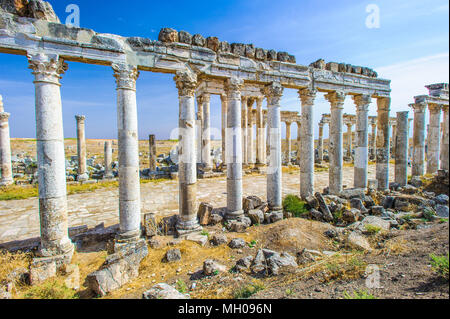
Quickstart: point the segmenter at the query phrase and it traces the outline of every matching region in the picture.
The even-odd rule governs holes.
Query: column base
[[[45,248],[39,247],[37,254],[37,259],[50,259],[55,261],[57,267],[64,265],[70,264],[72,259],[73,254],[75,250],[74,244],[68,239],[67,243],[64,244],[60,247],[52,249]]]
[[[112,249],[112,251],[110,251],[111,254],[119,252],[126,253],[135,248],[142,245],[146,245],[146,241],[142,238],[138,238],[137,240],[128,242],[114,241]]]
[[[281,212],[282,214],[283,210],[283,207],[271,207],[269,206],[268,214],[269,213],[279,213]]]
[[[183,221],[179,219],[176,225],[176,233],[178,237],[184,237],[190,234],[194,233],[198,233],[202,231],[203,229],[199,223],[198,223],[197,219],[189,221]]]
[[[225,220],[229,221],[233,220],[237,220],[239,217],[244,216],[244,210],[240,210],[231,212],[227,210],[226,214],[225,215]]]
[[[89,180],[89,175],[86,173],[82,174],[77,176],[77,181],[79,181],[80,182]]]
[[[135,230],[117,234],[116,239],[115,237],[115,242],[119,244],[127,244],[134,243],[138,241],[141,235],[141,230],[139,229],[137,230]]]

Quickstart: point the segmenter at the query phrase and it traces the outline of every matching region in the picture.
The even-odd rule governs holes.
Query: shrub
[[[381,231],[381,227],[369,224],[367,224],[366,226],[365,224],[365,229],[368,234],[373,235],[374,235],[380,232]]]
[[[424,210],[422,214],[424,219],[427,221],[432,221],[434,216],[435,216],[435,212],[432,209],[428,208]]]
[[[179,279],[179,281],[178,279],[176,283],[177,287],[177,290],[181,293],[187,293],[188,289],[187,285],[186,284],[183,280]]]
[[[344,291],[343,296],[344,294],[344,299],[377,299],[372,295],[368,293],[368,292],[364,290],[359,290],[361,291],[353,291],[353,293],[351,294],[346,291]]]
[[[294,217],[300,217],[309,211],[306,208],[306,202],[300,200],[300,198],[294,195],[288,195],[284,198],[283,203],[283,207],[284,211],[292,213]]]
[[[446,254],[448,255],[437,256],[433,254],[430,255],[431,261],[431,263],[433,270],[444,278],[448,280],[449,278],[449,253]]]
[[[234,295],[234,299],[246,299],[250,297],[256,293],[265,289],[264,285],[261,283],[255,282],[255,283],[247,285],[247,286],[241,288],[234,292],[233,297]]]
[[[77,293],[73,290],[68,288],[62,283],[55,280],[51,280],[53,281],[48,281],[41,285],[32,287],[28,290],[24,296],[25,299],[60,299],[58,300],[65,299],[78,299],[79,297]]]

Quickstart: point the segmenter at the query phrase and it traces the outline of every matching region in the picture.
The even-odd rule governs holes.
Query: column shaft
[[[408,156],[409,133],[408,124],[409,126],[408,116],[409,112],[397,112],[397,118],[396,137],[394,141],[395,147],[395,182],[399,184],[402,187],[407,184]]]
[[[309,196],[313,195],[314,191],[314,164],[315,160],[314,151],[314,129],[313,125],[314,121],[313,110],[314,101],[316,96],[316,91],[309,89],[303,89],[298,92],[302,103],[301,110],[301,121],[300,156],[299,164],[300,166],[300,194],[301,198],[305,199]]]
[[[118,237],[118,241],[136,241],[140,236],[141,211],[140,190],[139,159],[138,130],[137,109],[136,94],[136,83],[139,73],[135,66],[114,64],[112,66],[117,85],[117,113],[118,135],[119,186],[119,203],[120,233]]]
[[[378,134],[377,132],[376,151],[376,178],[378,182],[378,190],[385,190],[389,188],[389,171],[390,149],[390,133],[389,128],[390,98],[386,97],[379,97],[377,100],[377,104],[378,108],[377,112],[378,116],[377,115],[378,123],[377,128]]]
[[[110,141],[106,141],[104,144],[104,162],[105,168],[104,179],[109,179],[114,177],[113,173],[112,172],[112,142]]]
[[[292,147],[291,128],[291,122],[287,122],[285,123],[286,127],[286,164],[289,165],[291,164],[291,157]]]
[[[36,129],[39,191],[39,207],[41,236],[40,255],[49,257],[59,255],[71,255],[73,251],[73,245],[68,236],[68,223],[66,189],[66,179],[64,145],[62,109],[59,81],[62,75],[67,69],[67,65],[56,55],[48,55],[38,54],[29,56],[29,68],[33,69],[36,101],[35,107],[36,115]]]
[[[354,97],[354,101],[356,105],[356,145],[354,167],[354,188],[366,188],[368,179],[368,112],[371,99],[370,95],[360,95]]]
[[[268,119],[269,141],[270,152],[269,159],[269,163],[267,173],[267,198],[270,211],[282,211],[282,173],[281,150],[281,123],[280,102],[283,92],[283,88],[280,83],[275,82],[270,85],[266,86],[263,90],[268,102]]]
[[[352,142],[353,144],[352,137],[352,128],[353,124],[347,124],[347,158],[351,160],[352,156]]]
[[[86,160],[86,150],[85,127],[85,116],[81,115],[75,116],[77,123],[77,143],[78,165],[78,172],[77,181],[84,181],[90,179],[87,171]]]
[[[227,118],[227,112],[228,114],[227,107],[227,98],[225,94],[221,95],[221,122],[222,128],[221,132],[222,144],[222,165],[226,167],[226,138]]]
[[[247,126],[248,128],[248,117],[247,110],[248,98],[246,97],[242,97],[241,103],[242,121],[241,125],[242,135],[242,161],[244,165],[248,165],[248,155],[247,142],[248,134],[247,136],[248,131]]]
[[[156,159],[156,144],[155,135],[149,135],[149,168],[151,172],[152,172],[156,171],[157,166]]]
[[[202,160],[204,167],[204,171],[211,171],[212,167],[211,152],[211,140],[210,117],[210,98],[209,94],[205,94],[202,96],[203,112],[203,117],[202,150]]]
[[[443,110],[443,118],[444,116],[443,125],[443,133],[442,144],[441,155],[440,157],[441,161],[440,168],[444,170],[449,170],[449,135],[450,131],[449,122],[449,107],[444,105]]]
[[[10,134],[9,125],[9,118],[10,114],[5,112],[3,108],[2,96],[0,94],[0,175],[1,177],[0,182],[0,186],[4,186],[9,185],[13,183],[12,167],[11,158]]]
[[[345,99],[345,93],[341,92],[333,92],[326,95],[326,98],[331,102],[331,109],[329,153],[330,162],[329,175],[329,189],[331,194],[335,195],[339,195],[342,190],[343,177],[342,173],[343,167],[343,132],[342,128],[343,124],[343,106]]]
[[[263,118],[262,105],[263,99],[258,97],[257,102],[256,122],[257,132],[257,136],[256,140],[257,144],[256,151],[256,165],[259,166],[263,166],[264,160],[264,133]]]
[[[243,131],[241,127],[242,122],[241,115],[243,115],[241,101],[241,91],[243,81],[236,78],[232,78],[227,81],[225,86],[227,95],[227,102],[228,106],[227,121],[226,142],[227,184],[227,209],[226,218],[230,220],[236,219],[244,214],[242,203],[243,192],[242,187],[242,156],[243,148],[241,139]]]
[[[372,129],[370,139],[370,158],[371,160],[375,160],[376,156],[376,141],[377,131],[377,127],[376,123],[372,123],[371,125]]]
[[[428,135],[429,137],[427,145],[428,145],[427,164],[427,174],[431,174],[435,173],[439,170],[440,166],[439,158],[440,156],[440,142],[441,144],[440,127],[441,123],[440,121],[442,110],[441,106],[436,104],[429,104],[430,116],[430,121]]]
[[[427,107],[427,103],[421,102],[423,103],[417,103],[410,105],[414,110],[414,118],[413,141],[413,148],[412,171],[412,176],[422,176],[425,172],[424,168],[425,156],[425,111]]]
[[[318,162],[321,163],[323,162],[323,125],[319,124],[319,129],[318,146]]]
[[[247,161],[249,165],[253,165],[255,164],[254,157],[254,141],[253,126],[254,122],[253,115],[253,100],[250,100],[249,105],[248,103],[247,114],[248,123],[247,130],[247,157],[248,157]]]

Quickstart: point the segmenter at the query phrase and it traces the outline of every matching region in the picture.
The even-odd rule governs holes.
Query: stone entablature
[[[390,81],[358,74],[309,67],[288,62],[272,61],[259,61],[232,53],[226,52],[216,52],[208,48],[178,42],[170,43],[165,43],[144,38],[133,37],[129,38],[116,35],[97,33],[89,29],[70,27],[57,23],[52,23],[42,20],[15,16],[5,12],[0,12],[0,53],[10,53],[22,55],[41,53],[58,55],[65,60],[101,65],[126,64],[135,66],[140,70],[175,74],[179,70],[193,70],[199,75],[199,82],[207,80],[218,80],[221,84],[223,93],[224,80],[233,77],[237,77],[245,81],[245,86],[251,84],[256,86],[260,89],[265,85],[272,82],[280,82],[284,87],[298,89],[312,87],[323,92],[342,90],[351,95],[362,94],[368,94],[374,97],[390,96]]]

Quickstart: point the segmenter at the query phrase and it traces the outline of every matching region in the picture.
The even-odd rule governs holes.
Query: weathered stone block
[[[224,234],[214,234],[211,240],[212,244],[216,246],[219,246],[227,243],[228,241],[228,239],[226,235]]]
[[[270,61],[276,61],[278,56],[276,51],[274,50],[271,50],[267,51],[267,60]]]
[[[267,59],[267,50],[265,50],[261,48],[256,48],[255,51],[255,57],[257,60],[261,60],[262,61]]]
[[[326,69],[330,71],[337,72],[339,72],[339,67],[338,63],[332,62],[330,62],[326,64]]]
[[[181,260],[181,251],[178,249],[171,249],[167,251],[164,260],[166,262],[173,262]]]
[[[203,47],[204,47],[206,43],[206,40],[203,36],[199,34],[195,34],[192,39],[192,45]]]
[[[245,54],[245,44],[239,43],[232,43],[231,46],[232,53],[235,54],[242,56],[246,55]]]
[[[34,258],[30,266],[30,285],[36,285],[41,283],[48,279],[56,276],[57,266],[54,258],[50,257],[46,258]]]
[[[216,275],[219,273],[225,272],[227,270],[226,266],[222,265],[215,261],[211,259],[209,259],[205,261],[203,265],[203,273],[208,276]]]
[[[181,43],[183,43],[191,45],[192,43],[192,35],[189,33],[185,31],[180,31],[178,34],[180,44]]]
[[[281,62],[289,62],[289,54],[286,52],[278,52],[277,56],[277,60]]]
[[[245,45],[245,56],[249,58],[254,59],[255,57],[255,48],[253,44],[249,44]]]
[[[208,48],[216,52],[219,50],[220,41],[219,40],[217,37],[208,37],[206,40],[206,44],[207,48]]]
[[[224,53],[230,53],[231,51],[231,45],[226,41],[221,41],[219,45],[219,52]]]
[[[144,215],[144,228],[146,237],[152,237],[157,235],[158,231],[158,227],[154,213],[148,213]]]
[[[174,288],[164,283],[161,283],[156,285],[149,290],[143,293],[143,299],[155,299],[159,300],[164,299],[189,299],[189,297],[179,292]]]
[[[250,210],[248,213],[248,216],[251,220],[253,225],[258,224],[262,224],[264,221],[264,214],[261,210],[255,209],[254,210]]]
[[[246,241],[241,238],[233,238],[228,245],[230,248],[235,249],[240,249],[245,247],[246,245]]]
[[[175,30],[171,28],[162,28],[160,31],[158,38],[159,41],[166,43],[178,42],[179,40],[178,32]]]

